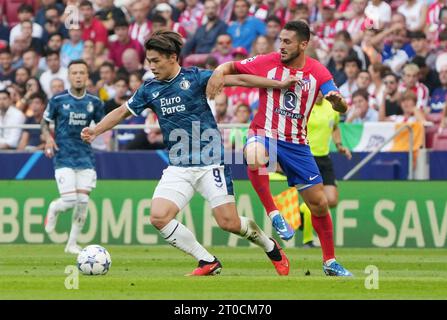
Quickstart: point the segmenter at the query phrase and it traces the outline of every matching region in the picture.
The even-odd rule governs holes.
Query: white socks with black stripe
[[[253,220],[246,217],[240,216],[241,226],[241,230],[239,234],[241,236],[264,249],[265,252],[271,252],[274,247],[274,243],[259,227]]]
[[[188,229],[181,223],[177,220],[173,219],[165,226],[159,231],[165,240],[173,246],[181,250],[186,253],[191,255],[198,260],[203,260],[209,262],[214,261],[214,256],[209,253],[196,239],[192,232]]]

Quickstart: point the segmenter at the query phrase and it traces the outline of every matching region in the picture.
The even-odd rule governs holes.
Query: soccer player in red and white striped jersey
[[[280,34],[280,52],[254,57],[238,62],[228,62],[218,67],[208,83],[207,92],[210,98],[220,91],[224,83],[223,77],[228,74],[245,73],[281,80],[292,76],[298,78],[298,84],[282,90],[270,89],[260,89],[259,110],[251,124],[251,129],[244,152],[249,167],[248,174],[253,186],[270,217],[273,225],[282,239],[287,240],[293,237],[293,231],[276,208],[270,192],[268,175],[264,173],[267,162],[278,162],[288,179],[289,186],[296,186],[312,213],[312,224],[319,237],[323,253],[323,270],[327,275],[340,276],[351,276],[352,274],[335,261],[332,221],[322,183],[321,175],[309,148],[306,136],[307,123],[319,91],[332,103],[334,110],[344,113],[348,108],[334,83],[331,74],[320,62],[304,55],[311,35],[309,27],[304,21],[293,21],[287,23]]]

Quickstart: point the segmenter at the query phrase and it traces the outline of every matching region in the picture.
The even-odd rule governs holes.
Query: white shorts
[[[186,167],[170,166],[163,171],[163,175],[154,192],[153,198],[163,198],[174,202],[181,211],[189,202],[193,196],[195,191],[199,192],[210,204],[212,208],[228,203],[235,202],[233,190],[233,186],[230,169],[222,165],[223,166]]]
[[[96,187],[96,182],[97,178],[96,171],[92,169],[87,169],[77,170],[70,168],[60,168],[55,170],[55,176],[59,191],[60,194],[71,192],[76,192],[76,190],[85,190],[90,191]]]

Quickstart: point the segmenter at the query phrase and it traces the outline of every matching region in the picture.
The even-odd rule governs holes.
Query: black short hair
[[[102,63],[99,68],[100,69],[104,67],[110,68],[113,71],[115,71],[115,66],[112,62],[108,61],[106,61]]]
[[[444,30],[440,32],[438,37],[438,41],[447,41],[447,30]]]
[[[412,60],[411,59],[411,63],[416,64],[420,69],[423,68],[427,67],[426,60],[424,57],[420,56],[414,56]]]
[[[23,13],[27,12],[33,14],[34,12],[33,7],[30,5],[23,3],[25,4],[20,5],[18,9],[18,13]]]
[[[384,79],[389,76],[393,77],[395,79],[396,83],[398,82],[400,78],[399,77],[398,75],[392,72],[389,72],[387,73],[381,78]]]
[[[409,38],[412,39],[426,39],[426,34],[424,32],[420,31],[414,31],[409,33]]]
[[[305,10],[305,11],[309,12],[309,8],[307,4],[303,3],[300,3],[296,5],[295,10],[296,11],[301,11]]]
[[[93,8],[93,4],[88,0],[85,0],[81,1],[81,2],[79,6],[80,7],[89,6],[87,7]]]
[[[362,64],[360,60],[359,60],[357,56],[351,55],[347,57],[343,60],[343,68],[345,67],[347,63],[355,62],[359,70],[361,70],[362,66]]]
[[[114,83],[116,83],[120,81],[124,81],[127,87],[129,86],[129,77],[125,74],[121,73],[115,78]]]
[[[5,89],[1,90],[0,89],[0,94],[6,94],[10,99],[10,93]]]
[[[297,35],[298,39],[301,41],[309,41],[310,39],[310,30],[309,26],[306,22],[302,21],[288,21],[284,27],[285,30],[294,31]]]
[[[56,50],[53,50],[49,49],[48,51],[47,49],[45,56],[48,57],[52,55],[58,55],[56,56],[60,57],[60,52]]]
[[[341,37],[345,40],[343,41],[352,41],[352,38],[350,34],[347,30],[341,30],[337,32],[335,37],[338,38],[336,37]]]
[[[45,106],[47,102],[46,96],[44,94],[37,92],[32,94],[31,95],[28,100],[30,101],[34,99],[37,99],[41,100],[41,101]]]
[[[166,26],[167,25],[167,21],[164,17],[159,14],[156,14],[152,19],[152,24],[157,23],[158,23],[163,26]]]
[[[151,37],[146,41],[145,46],[145,50],[153,50],[168,56],[172,54],[177,54],[177,60],[179,59],[181,50],[183,46],[183,42],[182,37],[179,33],[172,31],[158,31],[153,33]]]
[[[85,65],[87,68],[88,69],[89,69],[88,64],[82,59],[78,59],[70,61],[67,67],[68,70],[72,65],[81,64]]]
[[[281,25],[281,21],[279,17],[275,15],[271,15],[265,20],[265,24],[267,24],[272,21],[277,23],[277,24]]]
[[[115,22],[114,27],[114,28],[121,27],[127,27],[128,29],[129,25],[129,24],[126,19],[122,18],[123,19],[119,19]]]
[[[355,91],[352,95],[352,99],[353,99],[358,96],[359,96],[363,97],[367,102],[369,99],[369,94],[367,90],[365,89],[359,89]]]
[[[0,50],[0,54],[4,54],[5,53],[10,55],[12,54],[9,46],[7,46],[1,49]]]
[[[48,35],[48,40],[49,40],[54,37],[57,36],[58,36],[63,40],[64,38],[62,33],[58,32],[55,32]]]

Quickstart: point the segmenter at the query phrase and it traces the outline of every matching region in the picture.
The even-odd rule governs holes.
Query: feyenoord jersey
[[[301,83],[287,89],[259,89],[260,96],[259,105],[259,109],[252,122],[250,128],[252,132],[257,135],[264,135],[267,137],[298,144],[307,144],[306,134],[307,122],[321,86],[327,82],[332,80],[332,76],[325,66],[316,60],[306,56],[305,66],[301,69],[296,69],[287,67],[281,62],[279,53],[275,52],[270,54],[257,56],[238,62],[233,63],[238,73],[255,75],[268,78],[282,81],[291,76],[295,76],[299,79]]]

